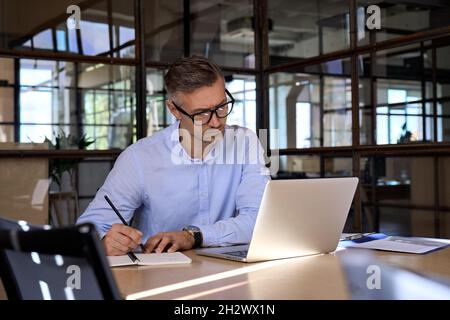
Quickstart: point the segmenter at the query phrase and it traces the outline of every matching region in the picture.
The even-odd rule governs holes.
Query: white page
[[[132,265],[159,265],[182,264],[188,264],[192,262],[190,258],[180,252],[175,252],[173,253],[151,253],[145,254],[139,253],[135,253],[136,256],[140,261],[133,262],[127,255],[115,256],[107,256],[110,267],[114,267]]]
[[[136,263],[139,265],[153,265],[184,264],[188,264],[192,262],[190,258],[180,252],[176,252],[172,253],[163,253],[135,254],[140,261]]]
[[[432,241],[428,239],[413,238],[403,237],[391,236],[384,239],[375,240],[362,243],[357,243],[348,245],[347,247],[363,248],[390,251],[409,253],[425,253],[448,245],[447,243],[438,241]]]
[[[122,266],[131,265],[135,264],[129,257],[128,255],[123,255],[119,256],[107,256],[109,264],[111,267]]]

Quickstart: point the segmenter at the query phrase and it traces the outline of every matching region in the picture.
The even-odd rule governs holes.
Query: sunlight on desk
[[[115,269],[114,273],[122,294],[127,299],[249,299],[348,299],[345,278],[339,260],[334,254],[318,255],[248,264],[207,257],[197,256],[192,250],[185,253],[192,258],[193,263],[189,266],[174,268],[135,268]]]
[[[341,258],[353,252],[362,253],[369,253],[375,256],[381,263],[395,267],[417,272],[423,275],[445,279],[450,279],[450,248],[423,255],[406,254],[359,249],[347,249],[339,248],[334,253],[248,264],[215,258],[196,255],[194,251],[183,252],[193,260],[192,265],[180,266],[150,267],[136,267],[118,268],[113,271],[122,295],[125,299],[150,299],[154,300],[167,299],[187,300],[192,299],[222,299],[226,300],[279,299],[295,300],[306,299],[320,299],[324,300],[333,299],[351,299],[350,285]]]
[[[144,291],[128,295],[126,297],[127,300],[131,300],[147,298],[153,296],[172,291],[179,290],[184,288],[191,287],[223,279],[235,277],[240,275],[249,274],[258,271],[271,268],[279,265],[292,263],[296,261],[296,259],[284,259],[280,260],[270,261],[256,264],[247,265],[243,267],[236,269],[215,274],[203,277],[169,285]]]

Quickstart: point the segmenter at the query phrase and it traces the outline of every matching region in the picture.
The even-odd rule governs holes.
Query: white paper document
[[[128,255],[116,256],[107,256],[110,267],[124,266],[131,265],[163,265],[184,264],[188,264],[192,262],[190,258],[180,252],[175,252],[173,253],[156,253],[142,254],[136,253],[137,260],[133,262]]]
[[[390,236],[383,239],[376,240],[360,243],[356,243],[348,245],[347,247],[374,249],[379,250],[400,252],[407,253],[417,253],[421,254],[424,253],[448,246],[449,245],[448,241],[442,240],[442,241],[423,239],[425,238],[414,238],[394,236]]]

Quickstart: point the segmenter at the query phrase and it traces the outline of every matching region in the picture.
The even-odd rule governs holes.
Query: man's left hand
[[[191,249],[194,245],[195,241],[194,237],[189,232],[185,231],[177,231],[173,232],[163,232],[156,235],[148,239],[145,245],[145,253],[149,253],[155,251],[156,253],[160,253],[166,251],[170,253],[178,251],[187,250]]]

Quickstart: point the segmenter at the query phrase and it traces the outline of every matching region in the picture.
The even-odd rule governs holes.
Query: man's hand
[[[180,250],[186,250],[190,249],[194,246],[195,240],[193,235],[187,231],[177,231],[173,232],[166,232],[160,233],[148,239],[145,245],[145,252],[148,253],[155,251],[156,253],[160,253],[167,250],[167,252],[171,253]]]
[[[141,242],[142,234],[139,230],[133,228],[122,224],[113,224],[110,230],[106,234],[102,240],[103,243],[106,250],[106,255],[124,255],[128,252],[137,248]]]

